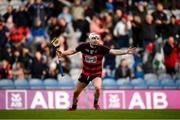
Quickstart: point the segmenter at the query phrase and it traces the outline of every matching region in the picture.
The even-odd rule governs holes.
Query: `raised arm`
[[[56,51],[58,56],[63,56],[72,55],[76,53],[77,53],[76,49],[67,49],[69,50],[62,51],[58,50]]]
[[[133,54],[136,50],[136,48],[128,48],[127,50],[115,49],[110,49],[109,53],[113,55],[120,55],[129,54]]]

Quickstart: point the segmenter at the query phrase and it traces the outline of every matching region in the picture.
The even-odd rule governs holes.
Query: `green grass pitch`
[[[59,110],[0,110],[0,119],[4,119],[2,120],[9,119],[44,119],[79,119],[77,120],[82,119],[124,119],[122,120],[129,119],[180,119],[180,110],[79,110],[75,111]]]

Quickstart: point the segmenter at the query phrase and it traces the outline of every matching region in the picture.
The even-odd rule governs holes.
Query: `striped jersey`
[[[104,56],[109,53],[110,48],[107,47],[102,45],[98,45],[98,46],[94,48],[90,47],[90,43],[86,42],[84,43],[83,43],[77,46],[76,49],[77,52],[81,52],[82,54],[82,59],[83,65],[82,74],[87,75],[85,76],[100,75],[101,77],[102,73],[102,61]]]

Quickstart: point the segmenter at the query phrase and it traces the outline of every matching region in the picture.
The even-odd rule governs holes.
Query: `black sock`
[[[98,104],[98,99],[94,99],[94,105],[97,104]]]
[[[72,106],[72,109],[76,109],[77,107],[76,103],[75,105],[74,103]]]

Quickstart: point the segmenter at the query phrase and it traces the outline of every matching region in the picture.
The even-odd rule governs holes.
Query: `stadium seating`
[[[67,75],[69,74],[64,73],[64,76],[62,76],[59,74],[58,73],[58,78],[57,76],[58,80],[72,80],[71,76]]]
[[[162,88],[160,84],[160,81],[159,80],[151,79],[152,80],[147,80],[146,82],[149,89],[161,89]]]
[[[15,79],[14,84],[17,90],[18,89],[28,89],[29,88],[29,84],[27,80],[16,80]]]
[[[146,81],[142,79],[132,79],[131,81],[131,85],[135,88],[133,89],[146,89],[147,87]]]
[[[58,81],[55,79],[49,78],[44,80],[44,85],[46,89],[54,89],[60,87],[58,85]]]
[[[117,89],[117,85],[115,80],[111,78],[105,78],[107,79],[103,79],[102,83],[102,87],[105,89]]]
[[[116,81],[118,89],[132,89],[133,87],[130,83],[130,81],[126,79],[121,78]]]
[[[177,88],[180,88],[180,79],[178,79],[177,81],[176,79],[176,84]]]
[[[176,83],[171,79],[165,79],[161,80],[161,86],[165,89],[172,89],[176,88]]]
[[[3,79],[1,80],[0,81],[0,89],[11,89],[15,88],[13,81],[8,79]]]
[[[44,84],[42,80],[40,79],[38,79],[34,78],[33,80],[33,78],[29,80],[29,84],[31,89],[39,89],[44,88]]]
[[[130,84],[126,84],[128,85],[124,85],[117,88],[119,89],[133,89],[134,87]]]
[[[116,81],[118,86],[120,86],[127,85],[129,82],[129,80],[121,78]]]
[[[144,75],[144,78],[146,81],[151,80],[157,80],[158,78],[156,74],[152,73],[148,73]]]
[[[59,80],[58,83],[59,81],[58,85],[59,83],[59,88],[62,89],[73,89],[75,85],[75,81],[73,80]]]
[[[180,73],[176,73],[175,78],[175,80],[180,80]]]
[[[104,78],[102,82],[102,88],[105,89],[163,89],[173,89],[180,88],[180,79],[176,80],[165,78],[160,80],[156,79],[150,79],[146,80],[140,79],[135,79],[129,80],[121,78],[121,79],[116,80],[112,78]],[[41,79],[31,78],[33,79],[25,80],[14,80],[14,81],[6,79],[1,79],[0,82],[0,89],[11,89],[15,88],[20,89],[44,89],[53,89],[57,88],[64,89],[72,89],[74,88],[77,81],[70,79],[57,80],[51,78],[43,80]],[[94,89],[94,87],[91,82],[90,82],[87,88],[88,89]]]
[[[163,73],[164,74],[159,74],[158,79],[161,80],[168,79],[172,79],[172,78],[169,74]]]

